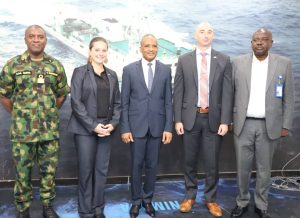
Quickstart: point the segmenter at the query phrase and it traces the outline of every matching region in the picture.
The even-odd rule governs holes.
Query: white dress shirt
[[[250,94],[247,112],[247,117],[264,118],[265,118],[265,105],[266,87],[268,70],[269,56],[264,60],[262,61],[258,60],[254,54],[253,57],[251,75],[251,83]]]
[[[148,63],[152,63],[151,67],[153,72],[153,79],[155,74],[156,61],[155,59],[150,62],[146,60],[143,57],[142,59],[142,67],[145,81],[147,88],[148,86],[148,70],[149,68]]]

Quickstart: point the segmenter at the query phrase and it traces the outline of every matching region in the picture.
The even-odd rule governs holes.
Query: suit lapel
[[[191,67],[193,74],[195,82],[197,89],[198,91],[198,77],[197,64],[196,60],[197,56],[196,54],[196,50],[193,50],[195,51],[190,54],[191,56]]]
[[[246,83],[248,91],[250,94],[251,84],[251,76],[252,66],[252,62],[253,54],[251,54],[253,53],[249,54],[245,61],[245,66],[244,70],[245,69],[244,73],[246,74],[244,78],[246,79]]]
[[[217,61],[218,61],[217,58],[217,54],[212,48],[211,53],[211,63],[210,67],[209,82],[209,90],[211,90],[212,84],[214,79],[215,73],[216,75]]]
[[[141,84],[142,83],[144,88],[147,90],[148,90],[145,80],[143,69],[142,65],[141,60],[137,62],[136,65],[136,75],[139,80],[141,80]]]
[[[114,86],[113,88],[114,84],[114,80],[111,74],[110,70],[105,67],[105,68],[109,82],[110,90],[110,103],[112,100],[113,90]]]
[[[268,89],[274,76],[276,67],[277,66],[277,62],[276,57],[275,57],[271,54],[269,52],[269,56],[268,71],[267,78],[266,91],[266,93]]]
[[[160,62],[156,60],[154,75],[153,81],[151,89],[151,93],[150,91],[151,94],[154,89],[155,91],[155,87],[157,83],[160,76]]]
[[[92,88],[93,88],[94,93],[97,99],[97,87],[94,74],[92,66],[89,64],[87,66],[87,72],[90,78]]]

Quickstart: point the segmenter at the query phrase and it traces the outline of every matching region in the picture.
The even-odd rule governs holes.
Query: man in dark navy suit
[[[123,70],[121,98],[122,105],[120,125],[121,136],[123,143],[131,143],[131,180],[132,206],[130,210],[130,217],[134,218],[138,216],[141,203],[149,216],[155,216],[155,211],[151,203],[154,191],[159,154],[160,144],[169,144],[172,138],[172,105],[171,68],[163,64],[155,59],[157,54],[158,48],[156,37],[150,34],[148,34],[142,37],[140,48],[143,58],[138,61],[125,66]],[[142,170],[145,163],[145,181],[142,186]]]

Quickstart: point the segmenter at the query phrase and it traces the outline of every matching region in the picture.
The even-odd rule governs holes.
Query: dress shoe
[[[210,214],[211,214],[216,217],[222,217],[222,210],[220,206],[215,202],[209,202],[211,203],[206,203],[206,205],[209,210]]]
[[[141,206],[139,205],[132,205],[129,214],[130,212],[130,218],[136,218],[139,214],[139,210]]]
[[[184,213],[190,212],[192,208],[195,203],[195,200],[191,199],[184,199],[182,203],[180,205],[180,211]]]
[[[28,207],[26,210],[22,212],[18,212],[18,216],[16,217],[21,218],[30,218],[29,209]]]
[[[254,210],[256,214],[259,214],[257,215],[261,218],[270,218],[270,214],[266,211],[268,210],[262,210],[258,208],[255,206],[255,210]]]
[[[152,217],[156,216],[155,215],[155,208],[154,210],[153,206],[151,202],[149,203],[144,203],[143,201],[142,205],[145,209],[147,214]]]
[[[56,213],[52,206],[53,205],[44,205],[43,208],[43,217],[46,218],[59,218],[58,214]]]
[[[242,216],[248,209],[248,206],[242,207],[241,207],[237,205],[232,211],[231,213],[231,217],[238,218]]]

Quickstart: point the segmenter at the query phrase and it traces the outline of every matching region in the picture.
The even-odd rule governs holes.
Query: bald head
[[[211,24],[209,22],[205,21],[203,22],[201,22],[196,28],[196,30],[197,32],[200,28],[200,30],[203,29],[210,29],[213,33],[213,28]]]
[[[201,23],[196,27],[195,34],[195,38],[197,42],[197,47],[201,50],[205,50],[211,46],[214,34],[214,31],[212,25],[208,22],[206,21]]]

